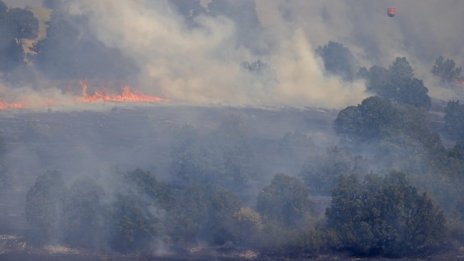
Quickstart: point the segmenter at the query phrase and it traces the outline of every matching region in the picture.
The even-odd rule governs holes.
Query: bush
[[[392,173],[383,178],[371,175],[367,176],[362,183],[354,176],[342,176],[333,192],[331,206],[326,212],[328,227],[339,241],[339,248],[346,249],[357,255],[365,256],[376,255],[382,255],[392,257],[397,257],[422,254],[439,246],[445,234],[445,219],[441,210],[435,206],[426,194],[419,194],[416,188],[408,184],[404,174],[400,173]]]
[[[257,210],[261,215],[282,225],[290,227],[295,227],[301,224],[305,217],[309,214],[311,207],[311,203],[309,199],[309,194],[308,190],[302,181],[297,178],[292,177],[281,174],[274,175],[274,177],[270,185],[266,186],[259,194],[257,200]]]

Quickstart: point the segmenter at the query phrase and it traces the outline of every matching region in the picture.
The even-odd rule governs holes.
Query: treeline
[[[34,244],[63,243],[69,246],[97,250],[111,250],[124,253],[139,252],[151,253],[160,244],[186,255],[189,248],[198,244],[204,244],[228,251],[250,249],[258,251],[263,255],[292,257],[311,256],[330,249],[347,250],[357,255],[382,255],[395,257],[422,254],[440,247],[446,234],[444,214],[425,194],[420,193],[410,185],[402,173],[392,173],[384,177],[368,175],[362,181],[353,175],[340,177],[332,192],[332,201],[323,220],[313,212],[314,205],[308,189],[300,179],[282,174],[275,175],[271,182],[260,191],[254,206],[246,205],[235,193],[220,186],[196,184],[181,189],[157,180],[151,173],[140,170],[116,175],[117,187],[111,195],[93,179],[80,179],[67,186],[58,172],[49,172],[40,176],[27,194],[26,207],[26,216],[33,229],[29,233],[29,238]]]

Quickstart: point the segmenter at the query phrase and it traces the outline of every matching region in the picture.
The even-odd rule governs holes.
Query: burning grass
[[[81,95],[73,95],[63,94],[57,95],[35,94],[34,97],[22,96],[13,101],[0,98],[0,111],[11,110],[19,110],[44,109],[68,107],[89,104],[154,104],[167,102],[167,100],[158,96],[144,94],[140,92],[132,90],[131,86],[124,85],[118,93],[103,87],[91,92],[87,83],[80,81]]]

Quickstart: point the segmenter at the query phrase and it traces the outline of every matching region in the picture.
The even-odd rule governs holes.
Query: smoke
[[[118,49],[136,62],[141,69],[140,80],[147,89],[161,92],[165,96],[177,101],[202,104],[265,105],[274,105],[339,107],[359,101],[363,96],[363,83],[355,83],[351,87],[337,79],[325,77],[320,63],[313,53],[314,48],[307,39],[308,35],[298,28],[282,28],[282,31],[266,30],[262,37],[249,40],[262,41],[254,45],[263,47],[265,55],[256,55],[253,49],[237,44],[247,39],[238,39],[238,28],[234,20],[226,16],[202,14],[193,18],[196,26],[192,27],[184,23],[184,18],[166,1],[155,3],[144,1],[117,2],[111,1],[75,1],[69,6],[74,14],[87,14],[98,38],[107,46]],[[251,62],[261,59],[272,69],[273,74],[255,74],[242,68],[242,62]],[[264,86],[263,82],[273,82],[272,86]],[[286,29],[287,33],[281,34]],[[259,25],[247,25],[253,27]]]
[[[295,28],[301,28],[307,36],[312,46],[319,46],[331,41],[341,42],[351,50],[364,66],[378,65],[387,66],[398,56],[406,56],[414,68],[419,78],[424,80],[433,97],[446,99],[461,94],[445,89],[430,76],[430,71],[436,58],[441,55],[455,59],[459,66],[463,64],[463,47],[464,33],[458,27],[464,23],[464,18],[461,14],[464,7],[464,2],[455,0],[439,1],[391,1],[383,0],[375,1],[363,0],[329,1],[315,0],[317,1],[256,1],[257,9],[262,23],[268,28],[280,31],[288,30],[282,24],[282,19]],[[386,14],[387,7],[397,7],[397,15],[393,18],[389,18]]]
[[[350,48],[362,65],[367,66],[375,64],[386,66],[398,56],[406,56],[416,70],[418,77],[424,79],[431,91],[437,98],[450,97],[455,93],[443,93],[429,74],[434,58],[440,55],[456,57],[459,65],[463,48],[461,44],[464,34],[455,27],[463,22],[458,7],[462,6],[462,2],[451,0],[438,3],[431,1],[418,5],[416,1],[401,2],[360,0],[336,1],[235,1],[225,0],[184,2],[175,0],[154,2],[145,0],[129,1],[77,1],[71,0],[55,4],[55,12],[72,18],[59,23],[73,28],[79,33],[67,41],[58,35],[41,46],[48,51],[36,61],[45,74],[51,73],[51,78],[63,75],[55,72],[54,64],[61,64],[59,69],[68,77],[98,77],[98,70],[103,77],[136,82],[138,86],[151,94],[159,94],[181,103],[204,104],[312,106],[336,108],[356,104],[366,96],[363,82],[348,83],[325,73],[320,60],[314,54],[314,49],[330,41],[340,42]],[[263,62],[269,70],[259,73],[244,69],[243,63]],[[26,1],[16,2],[6,1],[12,6],[37,6],[38,1]],[[396,7],[398,12],[395,18],[388,18],[385,13],[388,6]],[[58,55],[50,55],[53,49],[62,50]],[[62,49],[53,47],[53,42],[64,45]],[[446,18],[433,19],[442,14],[446,14]],[[108,50],[103,50],[100,44],[104,45]]]
[[[398,56],[406,56],[416,70],[417,76],[425,81],[433,96],[447,99],[457,94],[453,91],[446,91],[429,75],[434,59],[440,55],[454,58],[460,66],[462,57],[464,33],[456,27],[464,22],[460,11],[464,6],[463,1],[451,0],[438,2],[430,1],[409,1],[395,2],[384,0],[375,1],[363,0],[331,1],[251,1],[239,0],[189,1],[168,0],[155,2],[146,0],[128,1],[91,0],[77,1],[4,1],[11,7],[30,7],[35,8],[43,2],[45,6],[54,8],[53,12],[60,20],[50,26],[55,31],[46,37],[51,39],[39,44],[39,57],[35,63],[46,77],[61,79],[70,77],[91,78],[116,79],[120,81],[132,82],[148,93],[165,96],[176,102],[195,104],[312,106],[338,108],[359,103],[366,95],[363,82],[348,83],[325,73],[320,60],[314,54],[314,49],[331,41],[341,42],[353,52],[361,65],[368,66],[375,64],[386,66]],[[262,61],[267,69],[264,73],[248,70],[242,64]],[[386,17],[386,8],[391,6],[398,8],[395,18]]]

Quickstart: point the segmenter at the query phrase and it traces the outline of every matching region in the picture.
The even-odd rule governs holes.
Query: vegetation
[[[422,108],[428,110],[431,105],[431,100],[427,93],[428,93],[428,89],[424,85],[422,81],[414,77],[414,72],[411,66],[405,57],[397,57],[394,62],[390,65],[388,69],[378,66],[372,66],[368,71],[365,67],[359,70],[358,74],[361,78],[365,78],[367,82],[367,90],[377,95],[398,103],[410,105]]]
[[[354,56],[349,49],[344,46],[340,43],[331,41],[323,46],[321,46],[316,49],[316,53],[322,58],[326,71],[332,74],[340,76],[344,80],[349,81],[354,80],[357,69],[357,63]]]
[[[35,183],[29,190],[26,197],[26,203],[25,214],[28,221],[34,228],[34,234],[30,236],[35,240],[40,241],[47,241],[51,239],[59,239],[59,233],[62,223],[62,214],[64,203],[63,195],[67,195],[67,189],[60,173],[55,171],[51,171],[37,177],[37,179]]]
[[[276,174],[274,177],[270,185],[266,186],[259,194],[257,200],[257,211],[264,217],[274,221],[282,225],[290,227],[297,227],[303,223],[304,219],[309,213],[311,209],[311,203],[309,200],[309,192],[303,182],[296,178],[287,176],[283,174]]]
[[[353,175],[341,177],[332,194],[332,204],[327,210],[327,221],[329,229],[340,243],[336,246],[350,251],[357,255],[367,256],[374,255],[381,255],[393,257],[420,254],[440,246],[445,234],[445,218],[440,209],[435,205],[425,193],[419,194],[416,188],[408,183],[403,173],[392,173],[383,178],[371,175],[366,176],[362,183]]]
[[[454,60],[450,59],[445,59],[444,57],[440,56],[435,60],[435,63],[431,71],[435,76],[439,77],[442,82],[445,83],[456,83],[454,82],[464,79],[461,75],[462,69],[462,67],[457,67]]]
[[[10,72],[22,65],[26,55],[23,52],[21,44],[18,40],[21,39],[32,39],[38,36],[38,21],[30,10],[15,8],[8,8],[4,2],[0,0],[0,71],[5,72]]]
[[[464,134],[462,130],[464,126],[464,105],[460,104],[460,101],[449,101],[446,106],[444,119],[445,123],[444,127],[447,133],[452,136],[459,140],[464,140]]]

